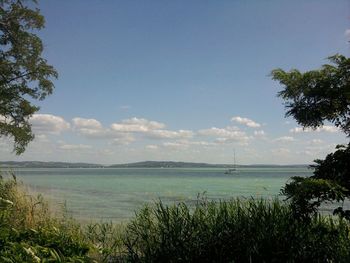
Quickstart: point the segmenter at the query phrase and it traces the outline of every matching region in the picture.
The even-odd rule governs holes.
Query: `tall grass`
[[[95,249],[91,256],[99,262],[125,262],[126,259],[125,254],[126,250],[124,244],[123,237],[125,229],[123,225],[103,222],[101,223],[94,223],[87,225],[84,229],[84,233],[88,241],[92,244]]]
[[[336,220],[329,217],[316,216],[309,222],[302,222],[295,219],[290,208],[278,200],[270,201],[252,199],[243,201],[236,199],[231,201],[211,202],[201,202],[192,210],[184,203],[171,206],[166,206],[159,202],[154,207],[145,206],[128,226],[126,230],[125,243],[128,253],[128,260],[132,262],[350,262],[350,247],[349,226],[344,220]]]
[[[125,249],[122,238],[124,229],[120,224],[104,223],[97,223],[82,225],[66,214],[64,208],[61,214],[55,214],[55,216],[51,213],[48,204],[41,195],[35,196],[28,194],[21,183],[17,181],[15,175],[12,174],[12,179],[4,180],[0,175],[0,262],[12,262],[16,263],[25,262],[120,262],[123,257]]]
[[[35,197],[28,195],[17,181],[14,175],[12,180],[4,180],[0,177],[0,262],[90,262],[88,255],[89,245],[86,241],[79,225],[67,218],[61,219],[52,217],[48,209],[48,205],[41,196]]]

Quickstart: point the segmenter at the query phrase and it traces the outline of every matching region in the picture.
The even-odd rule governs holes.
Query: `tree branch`
[[[9,80],[5,80],[7,81],[4,83],[6,85],[10,83],[11,82],[16,80],[27,76],[33,74],[37,72],[38,71],[34,71],[30,72],[26,72],[19,76],[13,78]]]

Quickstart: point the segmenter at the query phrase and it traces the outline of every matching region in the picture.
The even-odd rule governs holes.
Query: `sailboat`
[[[233,168],[230,168],[225,171],[225,174],[234,174],[238,173],[238,171],[236,167],[236,161],[235,150],[234,152],[234,161]]]

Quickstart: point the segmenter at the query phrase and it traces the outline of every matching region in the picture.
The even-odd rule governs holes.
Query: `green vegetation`
[[[36,198],[26,194],[21,188],[14,176],[14,180],[0,180],[0,262],[84,262],[88,262],[87,254],[89,250],[89,245],[85,240],[79,225],[72,220],[65,218],[60,219],[54,218],[50,215],[47,204],[40,195]]]
[[[262,200],[241,200],[240,199],[222,202],[199,202],[193,210],[183,203],[169,207],[159,203],[152,207],[146,207],[138,213],[137,217],[127,226],[126,235],[127,259],[132,262],[350,262],[350,245],[349,226],[344,220],[336,220],[329,217],[313,216],[310,221],[300,221],[295,218],[293,212],[289,206],[277,200],[270,201]]]
[[[302,177],[293,177],[291,182],[287,184],[282,190],[282,193],[291,201],[291,205],[294,209],[296,216],[305,218],[316,213],[320,205],[325,202],[331,202],[335,201],[343,203],[346,200],[350,200],[350,143],[347,147],[341,145],[337,146],[337,150],[333,153],[328,154],[324,160],[316,160],[316,165],[312,166],[315,168],[313,176],[308,178]],[[344,210],[342,205],[334,210],[334,213],[350,221],[350,210]]]
[[[286,111],[286,116],[291,116],[295,118],[297,122],[305,128],[307,127],[315,129],[321,126],[327,121],[333,123],[343,131],[348,136],[350,136],[350,59],[340,55],[336,55],[329,58],[333,65],[325,64],[320,70],[314,70],[303,73],[294,69],[289,72],[279,69],[272,71],[273,80],[277,80],[285,87],[278,95],[285,100]],[[282,193],[287,196],[290,201],[296,216],[304,219],[314,215],[317,211],[318,207],[324,202],[343,201],[350,198],[350,143],[347,145],[338,145],[335,152],[328,154],[324,160],[315,160],[314,173],[310,178],[295,177],[282,189]],[[342,206],[335,209],[333,213],[350,220],[350,210],[343,210]]]
[[[286,112],[286,116],[292,116],[298,123],[304,127],[316,128],[323,125],[327,121],[333,123],[344,131],[349,136],[350,134],[350,58],[340,55],[335,55],[328,58],[333,63],[324,65],[321,69],[309,71],[302,73],[296,69],[286,72],[280,68],[272,71],[272,78],[279,81],[285,88],[277,94],[285,101]]]
[[[350,225],[344,219],[315,215],[304,221],[298,219],[289,205],[277,200],[256,200],[252,199],[211,202],[200,200],[193,206],[182,203],[166,206],[159,202],[151,206],[146,206],[137,213],[136,217],[123,227],[109,223],[99,223],[82,226],[66,216],[54,217],[50,214],[47,203],[40,197],[34,198],[25,193],[15,178],[11,180],[0,179],[0,262],[350,262]]]
[[[344,211],[341,206],[333,212],[340,217],[320,216],[317,210],[322,202],[343,201],[350,198],[350,143],[346,146],[340,146],[323,160],[316,160],[314,176],[307,178],[296,177],[281,190],[291,202],[287,203],[276,200],[235,200],[216,202],[199,201],[193,208],[184,203],[166,206],[159,202],[152,206],[144,206],[130,223],[123,227],[105,223],[82,226],[67,216],[53,217],[41,195],[35,198],[23,192],[14,175],[12,180],[0,179],[0,262],[231,262],[350,262],[350,224],[350,211]],[[32,104],[32,100],[42,100],[54,90],[52,78],[57,78],[57,72],[41,56],[44,48],[40,38],[34,33],[44,27],[44,18],[37,9],[29,8],[37,1],[11,0],[0,0],[0,136],[13,137],[15,154],[22,154],[29,142],[34,138],[28,118],[40,109]],[[324,65],[321,69],[302,73],[297,70],[286,72],[278,68],[272,72],[272,77],[286,87],[279,94],[286,102],[287,116],[293,116],[301,126],[315,129],[327,121],[334,124],[350,136],[350,59],[339,54],[329,58],[333,65]],[[213,167],[205,164],[162,162],[133,163],[133,167]],[[117,167],[132,167],[121,165]]]
[[[14,0],[0,0],[0,107],[0,136],[5,136],[13,138],[14,142],[14,151],[18,154],[24,152],[26,145],[34,138],[28,118],[40,109],[31,103],[36,99],[43,100],[47,95],[51,94],[54,86],[51,78],[57,78],[57,73],[51,65],[48,65],[46,60],[41,57],[43,50],[43,44],[41,40],[34,32],[43,28],[45,23],[44,18],[40,13],[38,9],[31,9],[32,4],[31,1]]]

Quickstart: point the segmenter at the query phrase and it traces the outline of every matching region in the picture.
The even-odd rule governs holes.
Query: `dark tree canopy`
[[[338,145],[335,152],[328,154],[324,160],[315,160],[316,165],[311,166],[315,169],[314,172],[313,178],[320,179],[326,179],[331,180],[343,187],[350,190],[350,143],[346,146],[342,145]],[[346,194],[350,197],[350,191]]]
[[[280,68],[272,71],[272,78],[279,81],[285,88],[277,94],[285,100],[286,116],[293,116],[298,123],[304,127],[310,127],[314,129],[323,125],[325,121],[331,122],[341,129],[350,137],[350,59],[340,55],[336,55],[329,58],[333,65],[324,65],[320,70],[314,70],[303,73],[297,70],[293,70],[286,72]],[[291,202],[291,204],[297,216],[306,217],[317,212],[317,208],[324,202],[343,201],[350,198],[350,142],[347,146],[343,145],[337,146],[336,151],[327,155],[324,160],[315,160],[313,177],[294,177],[281,191]],[[346,218],[350,221],[350,210],[344,211],[342,206],[334,210],[334,213]]]
[[[37,100],[42,100],[48,95],[52,93],[54,86],[51,78],[57,78],[57,73],[53,67],[42,57],[43,45],[41,39],[34,33],[44,27],[44,18],[40,13],[39,9],[31,9],[28,4],[36,4],[36,1],[6,0],[0,0],[0,136],[12,137],[14,141],[14,151],[18,154],[22,153],[27,145],[34,137],[28,120],[32,114],[39,110],[39,107],[33,105],[32,101]]]
[[[342,145],[338,145],[335,152],[328,154],[324,160],[315,160],[316,164],[311,166],[314,170],[312,177],[293,177],[291,182],[287,183],[281,192],[291,201],[291,204],[297,216],[304,217],[316,213],[319,206],[325,202],[334,202],[332,201],[342,202],[346,199],[350,199],[350,143],[346,146]],[[333,212],[349,220],[350,220],[350,210],[343,210],[343,207],[339,207]]]
[[[272,70],[272,78],[279,81],[285,88],[277,94],[285,100],[286,116],[293,116],[299,124],[306,127],[316,128],[324,124],[325,120],[331,122],[342,129],[350,137],[350,59],[340,55],[336,55],[328,58],[332,63],[332,65],[327,64],[323,65],[321,69],[310,71],[303,73],[295,69],[288,72],[281,69]]]

